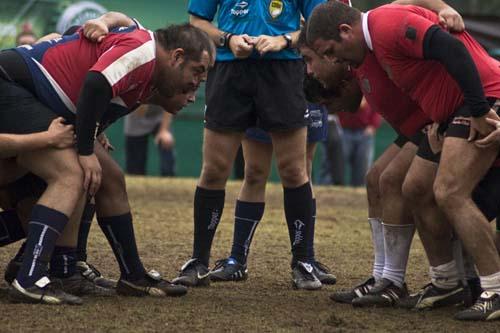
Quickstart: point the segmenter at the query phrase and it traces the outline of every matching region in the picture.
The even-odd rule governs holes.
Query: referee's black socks
[[[292,259],[292,268],[298,261],[307,262],[311,262],[312,260],[311,255],[308,250],[308,244],[311,240],[311,232],[313,211],[312,206],[312,192],[310,182],[308,182],[303,185],[296,188],[284,188],[284,206],[286,219],[289,232],[293,258]]]
[[[192,258],[198,258],[204,265],[208,267],[212,242],[223,212],[225,197],[225,190],[213,190],[197,187],[196,189],[194,201],[194,234],[193,253]]]

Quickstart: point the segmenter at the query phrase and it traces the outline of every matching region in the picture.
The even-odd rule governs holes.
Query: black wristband
[[[228,49],[230,48],[230,42],[231,38],[235,35],[234,34],[227,32],[225,32],[224,35],[224,42],[223,47],[224,47]]]

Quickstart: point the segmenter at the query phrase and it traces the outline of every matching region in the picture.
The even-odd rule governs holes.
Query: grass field
[[[193,289],[183,298],[143,299],[116,297],[96,299],[88,298],[82,307],[57,306],[11,305],[5,299],[5,283],[0,298],[0,332],[54,331],[89,332],[211,331],[294,332],[316,331],[329,332],[377,331],[382,332],[499,332],[499,323],[463,323],[452,320],[452,315],[457,309],[444,309],[431,312],[413,312],[391,309],[354,309],[349,305],[334,304],[327,296],[336,289],[349,287],[371,273],[372,247],[366,216],[366,201],[364,191],[326,187],[317,188],[318,212],[316,231],[316,256],[335,271],[339,283],[315,292],[296,291],[291,288],[289,263],[290,250],[282,206],[282,191],[279,185],[269,185],[265,216],[257,229],[249,260],[249,279],[244,283],[212,284],[209,288]],[[147,267],[160,271],[168,278],[173,278],[180,267],[191,254],[192,244],[192,203],[195,181],[182,179],[176,180],[152,178],[128,178],[129,193],[135,219],[136,235],[143,260]],[[214,242],[212,262],[227,255],[230,249],[232,236],[234,204],[240,183],[230,183],[227,190],[225,212]],[[118,268],[103,235],[96,224],[92,227],[89,245],[89,260],[108,276],[117,277]],[[427,281],[426,263],[420,242],[416,240],[413,245],[408,276],[409,287],[413,290]],[[17,246],[9,246],[0,252],[0,260],[5,265]]]

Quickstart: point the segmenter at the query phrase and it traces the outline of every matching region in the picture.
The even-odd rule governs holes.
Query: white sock
[[[371,228],[374,253],[373,276],[377,282],[382,276],[384,267],[385,258],[384,243],[384,237],[383,233],[382,220],[379,218],[367,218]]]
[[[500,294],[500,272],[498,272],[491,275],[485,276],[480,276],[481,286],[485,292]]]
[[[402,287],[404,283],[406,270],[409,254],[411,244],[415,230],[415,224],[403,225],[392,225],[383,223],[385,257],[385,263],[383,273],[383,277],[391,281],[399,287]]]
[[[459,274],[455,259],[449,262],[435,267],[431,266],[430,269],[430,275],[432,284],[439,288],[444,289],[451,289],[457,286],[459,282]]]

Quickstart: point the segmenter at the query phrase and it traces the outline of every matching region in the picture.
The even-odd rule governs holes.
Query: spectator
[[[33,31],[29,30],[22,30],[16,37],[16,46],[25,45],[34,45],[37,40],[37,38]]]
[[[341,125],[343,129],[343,142],[344,158],[346,165],[346,170],[350,170],[350,185],[357,187],[365,185],[365,175],[373,160],[374,150],[374,141],[375,133],[381,122],[381,117],[369,107],[369,106],[364,98],[357,112],[352,114],[344,112],[338,113]]]
[[[163,176],[175,176],[174,138],[170,130],[172,115],[164,111],[161,107],[154,105],[143,105],[134,112],[128,115],[125,119],[124,129],[126,140],[125,146],[126,152],[126,169],[127,173],[137,175],[146,175],[146,165],[148,150],[148,140],[150,135],[154,134],[154,141],[158,148],[160,163],[160,174]]]

